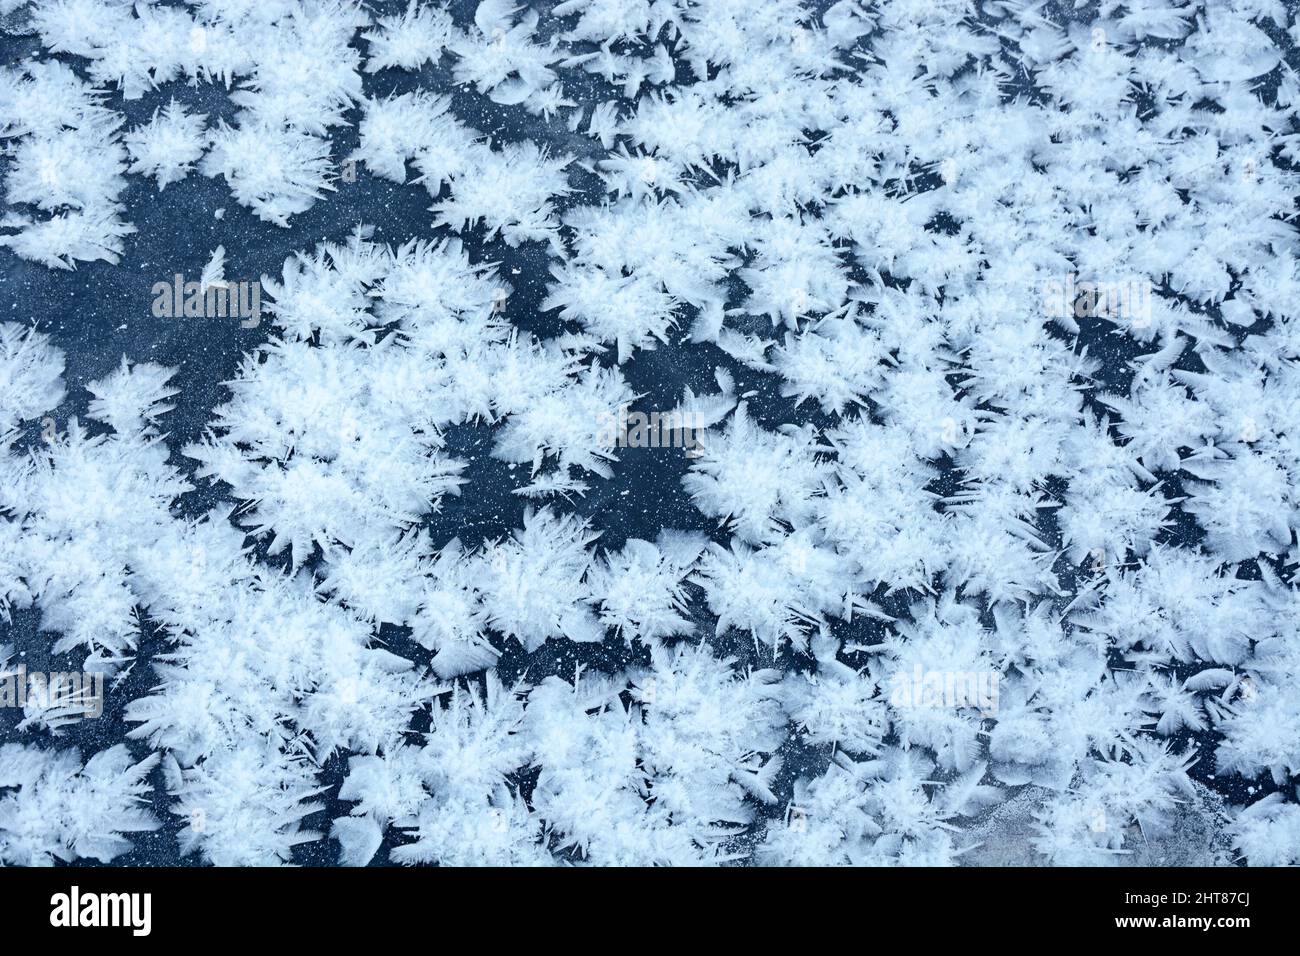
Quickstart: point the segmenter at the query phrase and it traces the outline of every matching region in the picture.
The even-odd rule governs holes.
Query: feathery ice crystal
[[[11,313],[0,326],[0,688],[25,658],[105,675],[114,739],[0,706],[0,864],[119,860],[159,828],[177,853],[222,866],[300,863],[960,865],[1010,853],[1037,864],[1111,864],[1156,858],[1194,815],[1222,821],[1196,863],[1300,864],[1300,320],[1298,11],[1291,5],[1230,0],[1083,5],[867,0],[571,0],[557,4],[237,0],[158,4],[105,0],[0,1],[5,37],[38,52],[0,70],[3,201],[0,247],[8,288],[74,269],[128,318],[148,309],[120,301],[167,204],[231,195],[240,213],[175,227],[206,259],[202,292],[256,267],[268,322],[224,337],[228,374],[206,381],[137,334],[112,338],[103,362],[72,323]],[[689,455],[670,433],[686,421],[695,429]]]

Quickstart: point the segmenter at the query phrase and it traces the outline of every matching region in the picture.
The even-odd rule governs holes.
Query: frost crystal
[[[454,4],[437,0],[0,1],[12,63],[0,70],[0,279],[14,304],[0,327],[0,863],[42,865],[150,854],[214,864],[956,865],[1009,860],[1072,866],[1173,859],[1206,864],[1300,865],[1300,439],[1297,10],[1248,0],[1082,4],[631,0]],[[40,667],[103,679],[103,723],[65,703],[21,699]],[[181,316],[150,312],[153,280],[194,292]],[[236,286],[256,294],[256,315],[210,314],[206,303]],[[1211,840],[1184,845],[1208,793],[1224,805]]]

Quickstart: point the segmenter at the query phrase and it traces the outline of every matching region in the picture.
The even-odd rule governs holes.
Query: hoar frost
[[[1118,865],[1183,832],[1209,785],[1226,797],[1221,839],[1198,862],[1300,865],[1300,602],[1293,578],[1300,518],[1298,272],[1296,13],[1280,4],[1154,0],[1064,11],[1008,3],[706,0],[538,5],[290,0],[169,4],[49,0],[5,21],[40,44],[38,54],[0,71],[4,255],[56,270],[131,257],[144,207],[205,178],[270,227],[289,228],[345,190],[344,168],[424,198],[416,234],[378,231],[379,208],[303,242],[259,283],[266,315],[193,441],[168,434],[181,394],[176,369],[116,351],[94,376],[65,378],[65,342],[56,323],[0,322],[0,628],[32,631],[52,670],[98,674],[129,729],[124,740],[75,746],[83,721],[48,712],[0,723],[0,863],[118,860],[172,815],[178,852],[215,865],[295,864],[320,847],[341,863],[949,865],[1008,857],[1059,865]],[[694,423],[691,455],[609,429],[630,408]],[[496,481],[519,506],[498,534],[439,521]],[[648,529],[619,527],[618,498],[654,491]],[[247,240],[226,232],[203,277],[218,284]],[[542,327],[514,299],[534,286]]]

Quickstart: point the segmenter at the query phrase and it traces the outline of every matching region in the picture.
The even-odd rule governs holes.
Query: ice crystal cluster
[[[1300,865],[1300,491],[1300,274],[1296,237],[1300,19],[1282,0],[606,0],[361,3],[350,0],[0,0],[7,61],[0,73],[0,251],[7,299],[0,345],[0,677],[40,667],[104,675],[104,716],[34,700],[0,708],[0,862],[628,865],[1163,864],[1192,862]],[[180,315],[155,323],[225,354],[205,383],[143,336],[111,337],[148,319],[149,296],[124,291],[189,269],[204,292],[244,279],[261,283],[261,324]],[[114,319],[79,327],[57,292],[101,289]],[[198,194],[209,204],[197,252],[163,210]],[[631,438],[653,412],[694,430],[692,446]],[[391,222],[390,204],[415,196],[415,221]]]

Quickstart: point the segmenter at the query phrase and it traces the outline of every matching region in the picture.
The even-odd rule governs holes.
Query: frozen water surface
[[[579,0],[556,4],[208,0],[194,4],[0,0],[1,288],[0,348],[0,863],[1190,865],[1300,863],[1300,601],[1293,578],[1298,512],[1296,251],[1297,8],[1259,0],[1084,4]],[[217,315],[217,295],[256,290],[255,311]],[[179,274],[179,316],[157,304]]]

